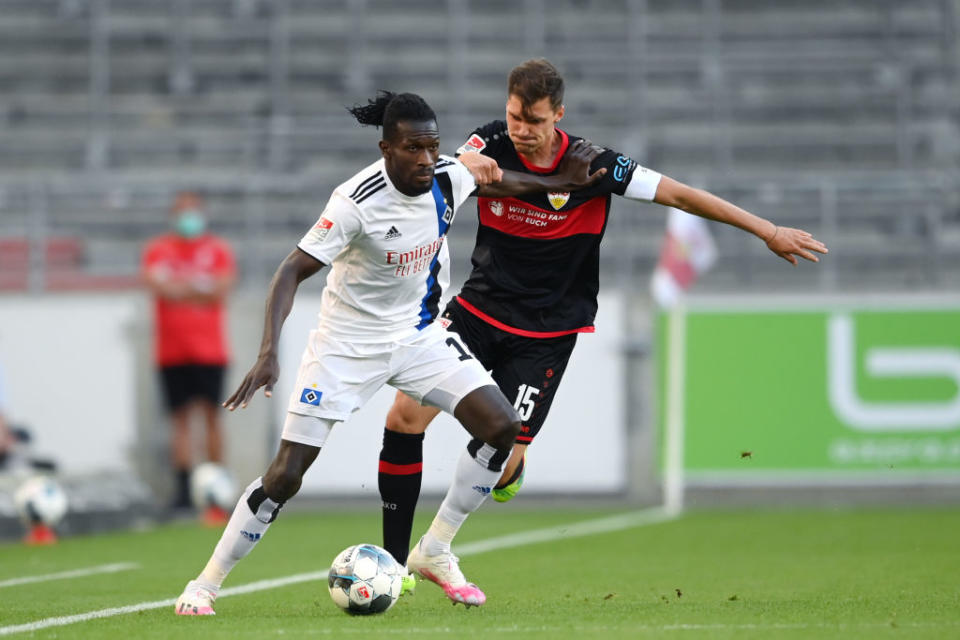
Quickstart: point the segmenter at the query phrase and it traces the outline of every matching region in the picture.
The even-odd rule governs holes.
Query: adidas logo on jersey
[[[391,226],[387,232],[384,237],[385,240],[389,240],[401,237],[403,235],[399,231],[395,226]]]

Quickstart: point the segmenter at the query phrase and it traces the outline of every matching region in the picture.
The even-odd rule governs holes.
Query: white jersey
[[[326,335],[347,341],[362,343],[380,343],[397,340],[415,334],[430,324],[438,314],[441,291],[449,284],[449,256],[445,240],[447,231],[456,211],[477,187],[470,171],[453,158],[441,156],[436,165],[432,191],[412,197],[399,192],[388,178],[383,158],[369,166],[335,189],[317,223],[298,243],[299,248],[330,267],[319,316],[319,329]]]

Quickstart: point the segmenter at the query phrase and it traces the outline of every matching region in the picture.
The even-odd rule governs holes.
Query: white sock
[[[219,590],[226,577],[236,564],[251,551],[264,534],[282,506],[266,496],[262,487],[262,478],[257,478],[248,486],[238,502],[227,525],[206,566],[198,578],[204,585]]]
[[[500,477],[502,469],[502,460],[506,460],[510,455],[497,455],[497,450],[490,445],[484,444],[476,453],[476,459],[465,449],[458,462],[452,483],[428,531],[423,538],[424,550],[428,556],[450,551],[451,543],[457,532],[470,513],[476,511],[484,502]],[[500,460],[499,465],[491,460]],[[492,465],[500,468],[491,469]]]

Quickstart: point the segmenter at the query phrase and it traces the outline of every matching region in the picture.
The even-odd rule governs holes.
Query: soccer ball
[[[204,509],[211,506],[219,507],[225,511],[231,511],[236,501],[236,486],[230,473],[222,465],[208,462],[199,465],[193,470],[190,480],[191,498],[195,507],[199,509]]]
[[[29,526],[41,524],[52,527],[59,523],[65,515],[68,509],[68,498],[62,487],[54,480],[47,476],[36,476],[29,479],[17,488],[14,494],[14,503],[19,514],[24,523]]]
[[[352,614],[366,614],[383,613],[393,606],[401,593],[402,575],[406,572],[386,549],[370,544],[359,544],[350,547],[339,553],[332,563],[329,571],[328,584],[330,595],[334,602],[345,611]]]

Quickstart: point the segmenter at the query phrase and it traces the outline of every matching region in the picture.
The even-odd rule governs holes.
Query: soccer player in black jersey
[[[498,502],[510,499],[522,483],[525,451],[543,425],[579,333],[592,332],[597,306],[600,243],[606,227],[612,195],[661,204],[738,227],[759,237],[773,253],[796,265],[798,256],[817,263],[814,252],[827,253],[826,247],[805,231],[775,225],[703,190],[693,188],[642,166],[617,151],[605,149],[590,168],[606,167],[607,173],[599,183],[580,191],[478,199],[479,228],[472,258],[472,271],[460,294],[451,301],[440,319],[461,336],[520,414],[523,427],[493,495]],[[457,153],[479,182],[498,180],[502,168],[539,175],[554,172],[570,145],[580,138],[556,127],[564,115],[562,77],[549,61],[535,58],[518,66],[509,73],[506,121],[494,121],[476,129]],[[384,546],[402,563],[406,557],[414,512],[420,489],[423,433],[439,410],[422,406],[400,392],[388,414],[380,460],[379,486],[383,503]]]

